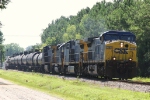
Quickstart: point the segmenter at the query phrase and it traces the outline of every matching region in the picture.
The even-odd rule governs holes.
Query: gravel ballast
[[[135,84],[123,82],[115,81],[108,81],[110,80],[107,81],[102,79],[96,80],[98,79],[93,80],[95,79],[82,78],[78,78],[78,80],[80,80],[82,82],[87,82],[93,84],[97,84],[101,86],[115,88],[123,89],[128,90],[140,92],[145,92],[145,93],[149,92],[150,94],[150,85],[145,85]],[[61,79],[63,77],[63,78],[71,80],[77,80],[77,78],[76,77],[72,77],[66,76],[67,77],[62,76],[61,75]],[[60,77],[59,75],[58,77]]]

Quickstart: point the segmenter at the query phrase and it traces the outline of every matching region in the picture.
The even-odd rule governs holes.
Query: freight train
[[[137,59],[136,55],[137,51],[137,46],[135,41],[136,37],[133,33],[129,32],[121,31],[109,31],[102,33],[100,36],[96,37],[91,37],[83,39],[77,40],[71,40],[65,43],[63,43],[55,45],[49,45],[44,47],[42,51],[43,52],[34,51],[36,52],[26,52],[15,55],[9,58],[8,62],[9,64],[8,68],[10,69],[14,69],[16,68],[20,70],[32,70],[50,73],[53,74],[71,74],[87,76],[91,75],[94,76],[98,76],[106,78],[112,78],[127,79],[132,78],[136,76],[137,68]]]

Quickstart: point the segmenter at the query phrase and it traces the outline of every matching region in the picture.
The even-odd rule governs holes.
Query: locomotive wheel
[[[44,73],[45,72],[44,67],[43,65],[41,68],[41,72]]]
[[[62,73],[62,69],[60,68],[62,68],[59,64],[58,68],[60,76]]]
[[[52,69],[52,74],[56,74],[56,73],[54,69],[55,66],[53,64]]]
[[[79,71],[78,72],[79,68],[80,67],[76,66],[74,68],[75,74],[76,76],[80,76]]]
[[[67,66],[64,66],[63,71],[64,75],[66,75],[66,70]]]
[[[108,80],[112,80],[112,78],[107,76],[104,76],[104,79]]]

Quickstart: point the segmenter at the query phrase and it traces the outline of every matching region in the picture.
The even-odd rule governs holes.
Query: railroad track
[[[138,81],[126,80],[117,80],[115,81],[122,82],[133,84],[145,85],[149,85],[150,87],[150,82],[144,82]]]

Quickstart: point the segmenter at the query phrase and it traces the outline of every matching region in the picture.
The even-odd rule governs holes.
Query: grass
[[[16,83],[20,85],[26,86],[37,90],[43,91],[50,94],[58,97],[63,98],[67,100],[149,100],[150,98],[150,93],[135,92],[133,91],[119,89],[115,88],[103,87],[99,85],[95,84],[89,84],[85,82],[82,82],[77,79],[78,80],[67,80],[64,78],[59,78],[55,76],[46,75],[38,73],[30,72],[32,73],[21,72],[5,70],[0,70],[0,77],[11,81]]]
[[[146,77],[148,78],[140,77],[136,77],[131,80],[136,81],[146,82],[150,82],[150,78]]]

